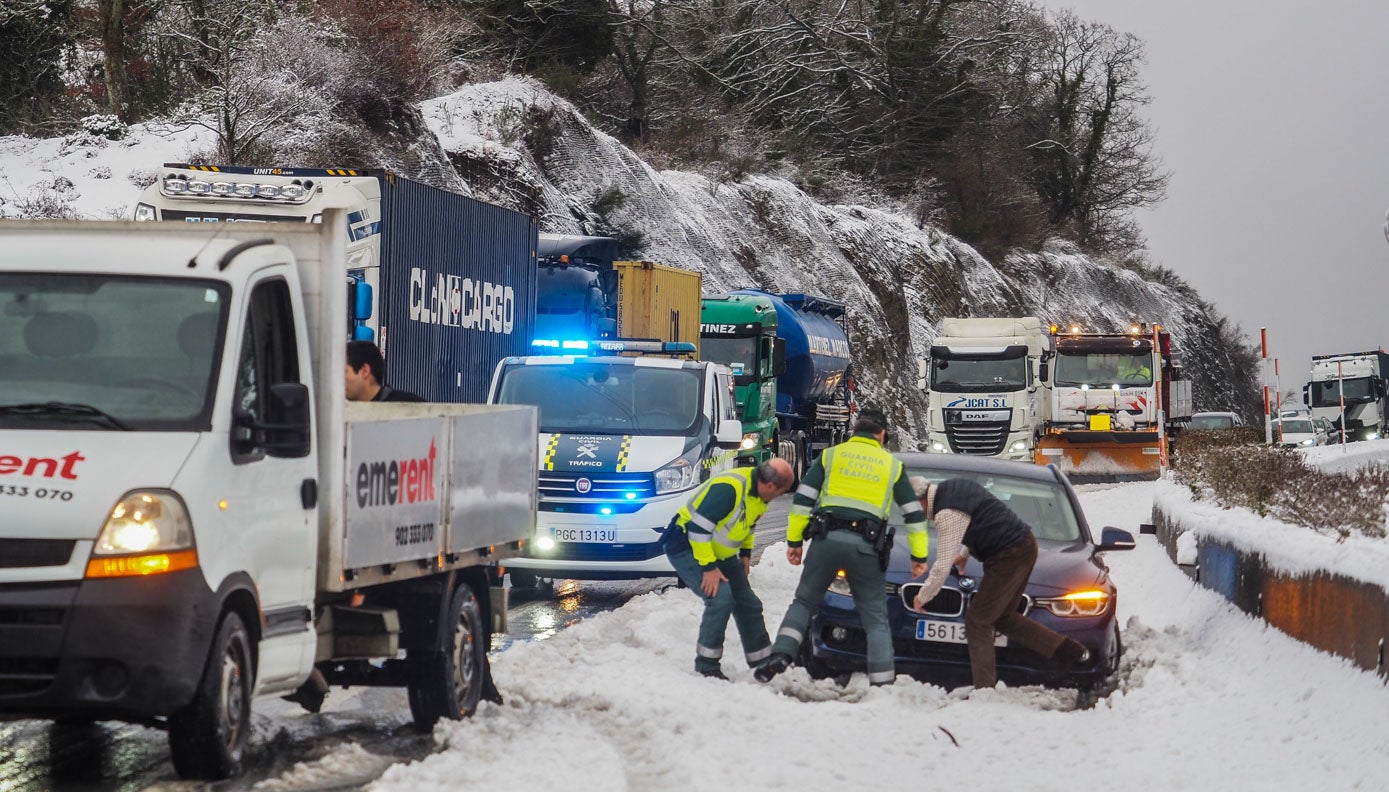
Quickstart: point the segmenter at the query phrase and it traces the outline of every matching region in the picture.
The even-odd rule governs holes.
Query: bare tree
[[[186,107],[191,122],[209,129],[218,136],[218,157],[228,164],[243,163],[268,132],[293,115],[306,94],[296,96],[284,90],[284,71],[270,67],[269,59],[249,56],[263,51],[263,39],[258,43],[257,35],[279,12],[275,0],[241,0],[225,3],[202,0],[184,0],[176,4],[162,31],[163,35],[176,40],[196,63],[203,89]]]
[[[1051,226],[1074,233],[1082,244],[1095,249],[1121,251],[1141,246],[1142,240],[1129,214],[1133,209],[1153,205],[1164,198],[1168,177],[1152,152],[1153,132],[1139,111],[1150,102],[1139,71],[1144,59],[1143,43],[1130,34],[1119,33],[1105,25],[1083,21],[1068,11],[1055,16],[1045,49],[1035,102],[1029,111],[1026,128],[1033,162],[1031,180],[1047,206]]]
[[[125,0],[98,0],[98,19],[100,27],[107,106],[111,113],[124,120],[129,120],[127,109],[127,77],[125,63],[125,17],[129,6]]]

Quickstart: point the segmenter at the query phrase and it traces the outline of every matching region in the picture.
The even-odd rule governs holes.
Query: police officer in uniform
[[[925,571],[928,538],[924,511],[901,464],[883,447],[887,434],[887,418],[879,409],[861,409],[851,439],[824,451],[810,467],[796,492],[788,522],[788,562],[800,566],[808,527],[813,540],[804,556],[805,566],[794,598],[780,626],[771,657],[755,670],[755,677],[764,683],[788,668],[797,655],[810,620],[822,603],[826,589],[841,568],[845,571],[856,608],[867,635],[867,670],[871,685],[891,684],[895,679],[894,656],[886,606],[884,565],[880,564],[880,553],[885,557],[887,521],[892,503],[898,503],[903,515],[914,569]]]
[[[763,618],[763,605],[748,582],[756,521],[766,512],[767,504],[795,486],[794,472],[786,461],[775,458],[756,467],[733,468],[711,477],[678,512],[665,533],[663,544],[669,559],[681,581],[705,601],[696,650],[695,669],[700,675],[727,680],[720,665],[728,619],[731,615],[737,625],[748,666],[753,667],[770,656],[770,642]]]

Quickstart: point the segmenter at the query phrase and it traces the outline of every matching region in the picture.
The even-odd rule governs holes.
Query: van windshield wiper
[[[0,415],[57,417],[67,419],[83,420],[106,425],[111,428],[126,431],[132,431],[130,426],[98,408],[85,404],[51,401],[42,403],[35,403],[0,405]]]

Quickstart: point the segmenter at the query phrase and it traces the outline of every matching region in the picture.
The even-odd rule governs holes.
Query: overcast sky
[[[1257,340],[1260,326],[1269,328],[1270,357],[1279,357],[1282,389],[1299,388],[1307,379],[1311,355],[1389,348],[1389,247],[1383,231],[1389,191],[1389,1],[1374,0],[1042,0],[1048,8],[1073,8],[1079,16],[1143,38],[1148,56],[1144,74],[1154,100],[1147,112],[1157,131],[1156,151],[1172,175],[1166,202],[1138,215],[1155,261],[1175,271]]]

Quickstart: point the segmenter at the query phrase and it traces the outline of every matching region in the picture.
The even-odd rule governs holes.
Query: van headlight
[[[700,462],[701,458],[700,447],[696,446],[655,472],[654,477],[656,493],[661,494],[689,489],[699,482],[701,467]]]
[[[134,221],[152,221],[157,220],[157,214],[154,206],[146,203],[137,203],[133,217]]]
[[[110,511],[96,542],[86,573],[86,577],[118,577],[155,574],[197,567],[197,559],[190,519],[186,507],[176,494],[167,490],[135,490],[123,496]]]
[[[1311,446],[1315,444],[1314,439],[1306,439],[1302,441],[1301,440],[1300,445],[1305,446]]]

